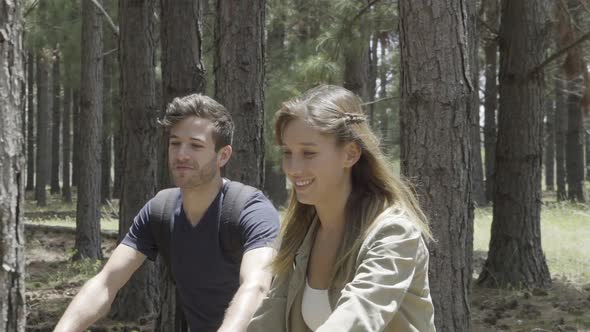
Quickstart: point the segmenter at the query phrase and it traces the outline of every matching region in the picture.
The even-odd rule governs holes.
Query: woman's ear
[[[231,156],[232,152],[232,147],[229,145],[223,147],[218,151],[217,156],[217,163],[219,168],[223,167],[229,160]]]
[[[355,142],[349,142],[344,146],[345,158],[345,167],[347,167],[352,168],[360,158],[362,153],[362,151],[359,145]]]

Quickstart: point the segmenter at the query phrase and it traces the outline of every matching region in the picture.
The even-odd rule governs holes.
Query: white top
[[[328,290],[326,289],[315,289],[310,287],[307,278],[302,300],[302,316],[307,326],[313,331],[319,328],[328,318],[332,312],[329,301]]]

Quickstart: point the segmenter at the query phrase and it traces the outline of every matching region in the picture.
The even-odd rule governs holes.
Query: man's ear
[[[344,147],[345,157],[344,166],[347,167],[352,168],[360,158],[362,153],[362,151],[359,145],[355,142],[348,142]]]
[[[226,145],[219,150],[217,154],[217,163],[219,168],[222,168],[229,160],[232,154],[232,148],[230,145]]]

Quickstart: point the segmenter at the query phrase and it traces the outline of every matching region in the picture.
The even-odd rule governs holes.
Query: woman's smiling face
[[[324,134],[301,119],[294,119],[285,125],[282,137],[282,168],[295,189],[297,199],[300,203],[317,206],[330,199],[341,190],[347,190],[350,179],[350,167],[346,161],[347,157],[344,145],[339,145],[333,136]]]

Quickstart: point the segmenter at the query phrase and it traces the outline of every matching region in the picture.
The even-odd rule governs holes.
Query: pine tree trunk
[[[545,52],[544,46],[549,22],[542,3],[524,0],[502,0],[502,19],[500,31],[500,101],[496,158],[496,183],[492,227],[489,253],[478,282],[483,285],[495,287],[545,287],[552,283],[541,245],[540,228],[541,192],[544,92],[544,79],[543,72],[531,74],[531,70],[543,61]]]
[[[103,48],[102,15],[91,0],[82,0],[82,40],[80,98],[80,113],[79,117],[80,139],[79,164],[78,192],[76,222],[75,259],[85,258],[102,259],[100,227],[100,206],[101,162],[102,113],[103,61],[102,53]]]
[[[585,152],[586,170],[586,180],[590,182],[590,128],[585,131]]]
[[[554,79],[555,107],[555,143],[556,165],[557,200],[562,201],[567,199],[566,178],[566,159],[565,155],[566,147],[566,137],[568,118],[567,106],[565,98],[563,78],[559,75]]]
[[[26,159],[27,170],[26,191],[32,191],[35,187],[34,180],[35,182],[35,117],[34,86],[35,74],[34,76],[35,68],[35,57],[33,51],[28,51],[27,78],[27,100],[28,98],[27,107],[27,161]]]
[[[403,176],[418,179],[417,190],[420,203],[431,222],[432,231],[438,242],[430,245],[430,286],[436,314],[435,320],[438,331],[471,331],[469,299],[471,290],[473,226],[473,205],[471,197],[471,132],[474,94],[477,94],[471,58],[474,53],[470,49],[475,46],[475,3],[456,0],[443,2],[403,0],[399,2],[401,62],[401,98],[402,102],[400,115],[401,141],[401,168]],[[466,15],[455,15],[451,13],[463,13]]]
[[[24,31],[22,13],[24,2],[1,0],[0,5],[0,61],[0,89],[3,98],[0,104],[0,169],[0,215],[0,260],[2,264],[2,271],[0,275],[0,331],[13,332],[24,332],[26,316],[25,292],[24,221],[24,172],[25,164],[24,154],[25,138],[22,129],[22,119],[23,89],[25,85],[22,36]]]
[[[226,176],[233,180],[242,182],[259,188],[263,187],[264,181],[264,84],[265,42],[264,38],[265,8],[265,0],[246,0],[237,2],[228,0],[218,0],[217,5],[215,71],[215,98],[231,112],[235,125],[235,129],[232,158],[226,167]]]
[[[72,186],[78,186],[79,173],[80,165],[80,94],[78,89],[74,89],[72,97],[72,112],[73,134],[73,141],[72,164]]]
[[[120,29],[120,53],[122,120],[123,150],[123,168],[119,221],[119,240],[123,239],[138,212],[146,202],[154,196],[156,188],[158,137],[153,134],[157,132],[155,120],[159,114],[155,96],[155,73],[154,62],[155,50],[154,31],[155,25],[153,20],[154,0],[144,1],[119,1]],[[140,268],[120,291],[112,307],[111,317],[115,319],[136,321],[141,317],[154,315],[158,309],[157,274],[154,264],[148,262]]]
[[[52,86],[53,88],[52,118],[51,143],[51,188],[50,190],[51,194],[56,194],[60,192],[59,174],[60,166],[60,142],[61,110],[61,106],[60,99],[61,95],[60,80],[60,59],[59,52],[56,48],[53,52],[54,54],[54,59],[52,76],[53,82]]]
[[[114,63],[113,59],[116,55],[116,53],[104,56],[103,63],[103,73],[104,77],[103,96],[103,124],[102,141],[101,170],[101,204],[106,204],[111,197],[111,178],[112,156],[113,113],[114,111],[112,103],[113,90],[112,89],[112,80]],[[114,44],[110,33],[105,38],[105,49],[109,50],[113,48]]]
[[[546,113],[545,132],[546,141],[545,144],[545,157],[544,161],[545,167],[545,180],[546,190],[551,191],[555,191],[555,175],[555,134],[554,125],[555,113],[553,105],[553,101],[548,94],[545,106]]]
[[[161,37],[162,57],[161,61],[162,67],[162,110],[165,111],[166,107],[174,98],[196,93],[205,93],[205,70],[201,61],[202,53],[201,26],[202,2],[207,0],[161,0]],[[161,135],[158,171],[158,189],[171,187],[169,176],[167,151],[168,145],[168,134],[161,131]]]
[[[64,92],[63,112],[62,123],[62,156],[63,160],[62,167],[62,197],[65,202],[72,202],[71,181],[71,147],[71,133],[72,93],[72,88],[68,87],[65,87]]]
[[[40,50],[37,63],[37,87],[38,101],[36,147],[36,191],[35,198],[39,206],[46,206],[46,188],[49,173],[47,170],[51,168],[50,159],[50,144],[51,140],[49,128],[51,122],[49,122],[52,104],[49,68],[51,67],[50,57],[45,50]]]
[[[496,118],[496,114],[498,101],[497,94],[497,51],[498,47],[496,34],[487,38],[484,46],[485,62],[485,78],[484,125],[484,134],[486,195],[487,201],[492,202],[494,195],[494,188],[496,144],[497,133]],[[493,28],[497,29],[499,25],[499,9],[497,0],[489,0],[485,2],[485,11],[487,24]]]
[[[473,113],[471,116],[471,135],[472,133],[471,144],[472,149],[471,153],[472,159],[471,163],[472,171],[472,184],[471,188],[472,192],[472,198],[477,206],[485,206],[487,203],[484,180],[482,156],[481,155],[481,146],[480,109],[479,92],[472,95],[472,104],[470,107]],[[478,58],[479,42],[477,38],[474,38],[475,43],[469,49],[472,53],[470,56],[471,61],[470,66],[472,68],[471,75],[472,73],[471,81],[476,91],[479,91],[479,62]],[[473,32],[477,35],[479,35],[477,31]],[[477,28],[477,23],[473,25]]]
[[[566,139],[566,170],[567,178],[568,198],[570,201],[585,202],[584,191],[584,158],[583,115],[580,103],[581,99],[578,91],[584,83],[580,76],[578,79],[569,79],[568,84],[567,108],[568,112],[568,117]]]

